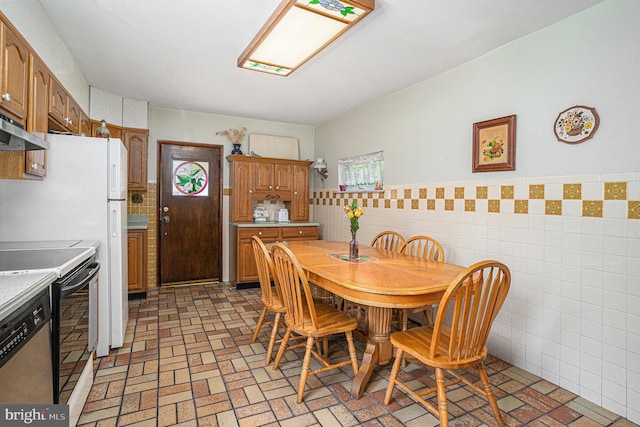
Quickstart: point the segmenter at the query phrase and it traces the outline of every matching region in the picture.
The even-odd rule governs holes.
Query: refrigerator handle
[[[118,216],[119,218],[119,211],[116,209],[111,209],[112,217],[112,228],[111,226],[112,233],[112,237],[117,237],[118,233],[119,225]]]
[[[118,178],[119,180],[118,168],[117,164],[112,162],[111,167],[112,167],[111,180],[111,193],[115,195],[116,194],[118,194],[119,187]]]

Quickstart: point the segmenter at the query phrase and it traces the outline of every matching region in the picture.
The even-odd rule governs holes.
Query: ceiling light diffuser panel
[[[375,8],[375,0],[344,1],[334,0],[283,0],[238,59],[238,67],[284,76],[288,75],[358,22]]]

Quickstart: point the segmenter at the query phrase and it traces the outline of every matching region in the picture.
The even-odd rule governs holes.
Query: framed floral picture
[[[554,132],[558,141],[573,144],[581,143],[593,137],[599,126],[599,117],[594,108],[585,106],[576,105],[561,112],[556,119],[554,125]]]
[[[481,122],[474,123],[473,128],[472,167],[472,172],[505,171],[515,170],[515,146],[516,124],[516,115],[512,115]]]

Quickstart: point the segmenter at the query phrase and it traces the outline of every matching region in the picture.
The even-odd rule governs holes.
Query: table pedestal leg
[[[368,341],[358,373],[353,380],[351,388],[351,396],[356,399],[361,397],[376,365],[389,363],[392,357],[392,346],[389,340],[391,328],[392,309],[388,308],[373,307],[369,307],[368,314]]]

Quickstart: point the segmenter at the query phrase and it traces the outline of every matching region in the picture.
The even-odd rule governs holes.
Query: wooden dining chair
[[[285,321],[287,328],[274,363],[274,369],[277,369],[285,351],[289,349],[305,346],[305,351],[298,391],[297,402],[301,404],[308,375],[313,375],[351,364],[355,376],[358,370],[358,365],[352,332],[357,326],[357,321],[331,305],[314,301],[307,278],[296,257],[287,247],[281,244],[276,244],[271,249],[274,265],[274,269],[286,311],[285,316]],[[314,342],[316,338],[321,338],[340,333],[345,333],[348,347],[349,360],[331,364],[327,359],[314,349]],[[292,332],[306,337],[306,343],[299,343],[289,347],[288,343]],[[312,354],[324,367],[310,371],[310,363]]]
[[[510,285],[511,278],[509,269],[502,263],[495,261],[483,261],[475,264],[462,271],[451,283],[441,299],[434,324],[410,329],[392,334],[390,340],[397,350],[384,400],[385,404],[389,404],[396,385],[440,419],[440,427],[448,427],[446,387],[463,382],[476,392],[486,397],[500,426],[504,426],[500,411],[483,365],[487,352],[486,343],[492,325],[507,295]],[[436,386],[419,392],[413,391],[404,383],[397,379],[404,353],[411,355],[424,365],[435,368]],[[473,383],[467,377],[452,371],[473,366],[478,370],[482,387]],[[422,396],[427,396],[437,392],[437,407]],[[445,370],[455,378],[446,382],[444,374]]]
[[[253,235],[251,241],[257,268],[261,290],[261,301],[263,305],[263,309],[261,313],[253,335],[253,341],[256,341],[261,328],[265,322],[267,312],[271,312],[276,315],[273,321],[266,324],[273,323],[273,325],[266,354],[266,365],[270,363],[273,349],[276,343],[281,316],[286,310],[278,292],[278,286],[272,288],[271,278],[273,277],[274,281],[277,279],[273,273],[273,263],[271,255],[259,237]]]
[[[405,240],[401,234],[394,231],[382,231],[372,239],[370,246],[375,248],[393,251],[399,251],[400,247],[405,243]]]
[[[432,237],[422,235],[418,236],[414,236],[406,240],[399,250],[399,252],[413,256],[420,257],[433,261],[444,262],[444,251],[440,243]],[[406,330],[408,326],[408,315],[412,313],[424,313],[427,320],[427,324],[433,324],[431,309],[433,306],[430,305],[417,308],[401,310],[401,330]]]

